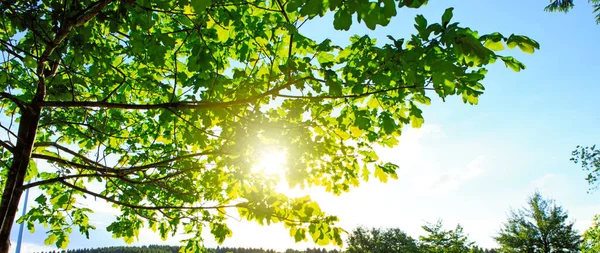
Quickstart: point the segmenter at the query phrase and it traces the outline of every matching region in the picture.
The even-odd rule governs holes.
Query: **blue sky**
[[[498,63],[492,66],[484,83],[486,90],[477,106],[464,105],[459,99],[434,100],[432,105],[423,109],[426,124],[420,129],[407,129],[400,139],[400,146],[393,149],[380,149],[380,158],[400,164],[399,179],[385,184],[371,181],[338,198],[315,190],[310,191],[314,198],[320,201],[323,209],[340,217],[342,226],[349,230],[358,225],[381,227],[397,227],[414,236],[422,233],[420,226],[441,218],[449,228],[461,224],[472,240],[485,247],[496,247],[492,238],[505,220],[508,210],[523,206],[527,198],[537,188],[544,195],[553,198],[567,210],[580,232],[590,225],[592,216],[600,211],[600,193],[587,194],[585,175],[578,166],[569,161],[571,151],[579,144],[585,145],[600,144],[600,86],[598,86],[600,26],[595,24],[592,9],[585,1],[576,1],[577,7],[568,14],[543,12],[548,1],[484,1],[478,0],[443,1],[437,0],[418,10],[402,10],[388,27],[370,31],[362,24],[355,24],[350,32],[332,31],[330,17],[307,23],[303,29],[309,35],[319,39],[331,38],[335,43],[345,44],[351,33],[369,34],[385,42],[385,34],[400,38],[413,32],[413,19],[416,14],[423,14],[430,20],[439,20],[445,8],[454,6],[454,20],[482,33],[498,31],[506,35],[513,33],[526,35],[541,43],[541,49],[532,55],[511,51],[507,52],[525,63],[527,70],[517,73]],[[234,236],[226,241],[224,245],[283,249],[313,247],[311,243],[295,244],[281,225],[266,227],[231,220]],[[125,244],[120,240],[111,238],[102,225],[115,214],[103,203],[89,203],[98,213],[93,219],[98,226],[89,241],[74,233],[69,248],[95,247]],[[25,252],[42,249],[45,235],[42,229],[33,234],[24,233]],[[145,230],[136,244],[161,244],[160,238]],[[177,244],[178,237],[162,243]],[[208,239],[208,246],[215,245]]]

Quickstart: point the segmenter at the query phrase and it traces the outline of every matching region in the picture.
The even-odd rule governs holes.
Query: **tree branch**
[[[41,154],[33,153],[30,158],[38,159],[42,159],[70,166],[76,168],[95,171],[102,173],[111,173],[115,175],[122,176],[141,171],[157,167],[160,165],[166,164],[172,162],[186,159],[200,156],[220,154],[227,154],[219,151],[211,151],[207,152],[197,153],[174,157],[175,158],[168,159],[153,163],[140,166],[134,166],[122,169],[117,169],[109,167],[103,165],[95,166],[82,164],[70,161],[57,157]]]
[[[13,136],[19,140],[23,140],[20,137],[8,128],[4,126],[0,123],[0,128],[4,129],[7,133],[8,134]],[[12,123],[11,124],[12,126]]]
[[[9,143],[2,140],[0,140],[0,146],[1,146],[8,150],[9,152],[14,153],[14,147]]]
[[[4,92],[0,92],[0,97],[6,98],[10,100],[16,104],[21,110],[31,110],[31,108],[23,101],[14,96],[13,95],[3,91]]]
[[[45,180],[42,180],[27,184],[22,186],[21,189],[24,190],[42,185],[54,183],[59,182],[63,180],[78,178],[100,177],[118,177],[117,175],[109,174],[104,174],[95,173],[91,174],[86,174],[70,175],[53,178]]]
[[[277,95],[279,91],[288,88],[294,84],[310,79],[308,76],[285,84],[257,95],[242,99],[232,101],[224,102],[177,102],[154,104],[139,104],[117,103],[112,103],[100,101],[75,101],[71,102],[65,101],[43,101],[39,103],[43,107],[59,107],[63,108],[78,107],[109,108],[116,109],[143,110],[166,109],[197,109],[199,110],[204,109],[225,108],[234,105],[250,103],[254,102],[259,99],[271,95]]]
[[[19,55],[19,53],[14,51],[10,48],[8,46],[12,47],[13,48],[17,48],[17,50],[26,54],[28,54],[24,51],[1,39],[0,40],[0,44],[4,45],[5,46],[3,50],[17,58],[23,62],[25,61],[25,58],[23,56]]]
[[[239,207],[240,203],[232,205],[205,206],[191,207],[193,206],[148,206],[136,205],[120,201],[88,190],[74,185],[63,180],[60,181],[60,183],[66,186],[78,191],[104,200],[108,202],[123,206],[134,209],[151,210],[173,209],[182,210],[200,210],[215,209],[226,208]]]
[[[333,96],[332,95],[314,96],[315,97],[307,96],[290,95],[282,94],[277,94],[278,97],[288,98],[301,99],[317,100],[332,99],[355,98],[359,98],[368,96],[381,93],[386,93],[392,91],[404,89],[417,88],[419,88],[427,90],[435,90],[435,88],[431,88],[416,86],[418,85],[415,85],[411,86],[402,86],[388,89],[380,90],[358,94],[347,95]]]
[[[111,65],[111,69],[112,68],[116,71],[121,75],[123,79],[120,84],[109,93],[101,102],[107,102],[112,95],[120,88],[125,84],[127,80],[127,76],[119,69],[118,68]]]
[[[139,181],[132,179],[128,178],[125,176],[114,174],[106,174],[96,173],[82,174],[61,176],[45,180],[42,180],[27,184],[21,187],[22,190],[24,190],[42,185],[56,183],[62,180],[72,179],[77,178],[89,178],[93,177],[110,178],[116,178],[125,182],[133,184],[156,184],[164,180],[175,177],[190,171],[199,170],[202,168],[188,168],[179,170],[177,172],[160,177],[156,178],[147,178],[146,177],[147,181]],[[156,185],[159,187],[165,189],[160,185]]]
[[[121,169],[118,171],[126,171],[125,175],[128,174],[153,168],[158,166],[161,165],[172,162],[200,156],[211,155],[222,154],[226,154],[225,152],[215,151],[211,151],[207,152],[197,153],[192,154],[184,155],[161,161],[145,165],[134,167],[130,167],[126,169]]]
[[[91,164],[102,167],[103,165],[92,160],[84,156],[55,142],[37,142],[39,143],[34,143],[34,147],[54,147],[59,150],[61,150],[65,152],[81,159],[85,162]]]
[[[97,166],[95,166],[82,164],[66,160],[61,158],[48,155],[33,153],[32,152],[31,157],[31,158],[36,159],[41,159],[61,164],[70,166],[74,168],[76,168],[95,171],[105,173],[114,173],[116,174],[119,170],[104,166],[95,167]]]

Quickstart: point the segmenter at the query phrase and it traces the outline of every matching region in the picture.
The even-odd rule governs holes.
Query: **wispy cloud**
[[[539,191],[546,196],[559,200],[564,200],[575,191],[573,186],[569,185],[566,175],[553,173],[547,173],[542,176],[537,178],[530,182],[530,187]],[[585,188],[581,188],[581,193],[585,192]]]
[[[435,192],[446,192],[456,190],[461,184],[474,178],[484,173],[484,166],[486,158],[484,155],[479,155],[463,167],[459,168],[454,168],[440,175],[434,180],[429,185],[429,189]]]
[[[546,188],[556,182],[557,178],[557,176],[556,175],[552,173],[547,173],[549,174],[546,174],[541,177],[534,180],[533,183],[536,188]]]

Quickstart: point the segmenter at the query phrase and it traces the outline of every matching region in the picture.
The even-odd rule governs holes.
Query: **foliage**
[[[511,211],[506,222],[495,239],[501,247],[501,252],[513,253],[520,252],[542,253],[561,252],[578,252],[581,238],[577,231],[573,229],[574,222],[567,222],[568,214],[562,207],[555,204],[554,200],[548,199],[544,199],[539,192],[536,192],[529,198],[527,207],[516,211]]]
[[[181,248],[178,246],[156,245],[150,245],[148,246],[131,246],[125,247],[121,246],[115,247],[107,247],[88,249],[64,250],[57,252],[56,251],[42,252],[38,253],[179,253]],[[242,248],[218,247],[216,248],[211,248],[207,249],[207,253],[274,253],[277,252],[271,249],[253,248]],[[303,251],[288,249],[285,253],[338,253],[338,250],[314,249],[309,248]]]
[[[453,230],[444,230],[441,219],[434,224],[428,224],[422,227],[427,234],[416,240],[411,237],[398,228],[390,228],[386,229],[374,228],[368,229],[361,227],[354,229],[347,239],[347,253],[400,253],[404,252],[411,253],[434,253],[438,252],[449,253],[495,253],[495,249],[485,249],[475,246],[475,242],[470,242],[464,233],[463,228],[459,225]]]
[[[587,175],[586,179],[592,190],[597,189],[598,187],[598,181],[600,173],[600,149],[596,149],[596,145],[589,147],[577,146],[575,150],[572,152],[572,156],[571,160],[575,163],[580,163],[584,171],[587,171],[588,175]]]
[[[363,227],[359,227],[354,229],[347,239],[347,253],[385,253],[389,252],[406,253],[413,253],[420,252],[416,241],[401,230],[397,228],[381,229],[375,228],[367,229]]]
[[[477,247],[473,247],[473,249],[472,247],[470,253],[496,253],[498,252],[494,249],[485,249]]]
[[[575,6],[573,0],[551,0],[549,5],[545,7],[545,11],[555,12],[559,11],[560,12],[565,12],[565,13],[569,11]],[[591,3],[594,9],[592,12],[597,13],[596,18],[596,23],[600,25],[600,0],[588,0],[589,3]]]
[[[419,237],[420,247],[423,252],[436,253],[470,253],[473,248],[476,253],[478,248],[474,246],[474,243],[469,241],[467,237],[463,232],[463,228],[458,224],[454,230],[444,230],[442,221],[438,220],[435,224],[427,223],[429,224],[422,226],[427,234]]]
[[[430,22],[421,15],[416,16],[415,34],[406,39],[390,38],[383,46],[368,36],[352,35],[348,46],[334,45],[331,40],[315,41],[301,26],[330,12],[334,15],[333,28],[347,31],[355,20],[371,29],[387,25],[400,8],[421,8],[427,0],[346,1],[332,0],[247,1],[185,0],[77,1],[43,0],[38,1],[1,1],[0,66],[1,149],[0,180],[2,191],[0,241],[7,243],[22,191],[37,186],[43,193],[35,199],[36,205],[18,220],[33,231],[36,222],[48,228],[46,243],[66,248],[73,228],[88,236],[93,226],[88,217],[93,211],[82,204],[83,198],[105,200],[121,211],[107,229],[114,237],[133,243],[142,227],[150,228],[165,238],[180,231],[191,236],[184,243],[190,251],[202,251],[202,230],[209,229],[219,243],[232,234],[225,221],[231,215],[261,224],[282,223],[297,241],[311,240],[319,244],[342,245],[342,229],[336,226],[337,217],[325,214],[310,197],[290,198],[275,191],[280,176],[257,172],[253,169],[264,152],[275,149],[286,150],[287,161],[283,174],[290,186],[303,187],[316,186],[338,195],[374,176],[383,182],[396,177],[396,165],[380,161],[371,145],[395,146],[404,125],[419,127],[424,123],[421,106],[429,104],[432,97],[460,96],[465,103],[476,104],[484,89],[485,66],[499,60],[515,71],[524,70],[524,65],[512,57],[496,54],[506,46],[530,53],[539,48],[538,43],[522,35],[482,34],[452,21],[452,8],[447,9],[439,22]],[[0,243],[0,253],[8,252],[5,243]],[[38,168],[36,164],[48,164],[52,167]]]
[[[581,253],[591,253],[600,252],[600,213],[594,216],[592,225],[583,233],[583,238],[581,246]]]

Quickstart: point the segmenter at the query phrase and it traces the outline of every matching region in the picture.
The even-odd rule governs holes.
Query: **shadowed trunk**
[[[10,233],[13,226],[19,203],[23,190],[22,188],[29,163],[32,150],[35,139],[39,121],[41,108],[37,105],[23,111],[19,127],[17,144],[13,151],[13,157],[11,166],[9,169],[5,186],[2,193],[2,198],[0,204],[0,253],[8,253],[10,245]]]

